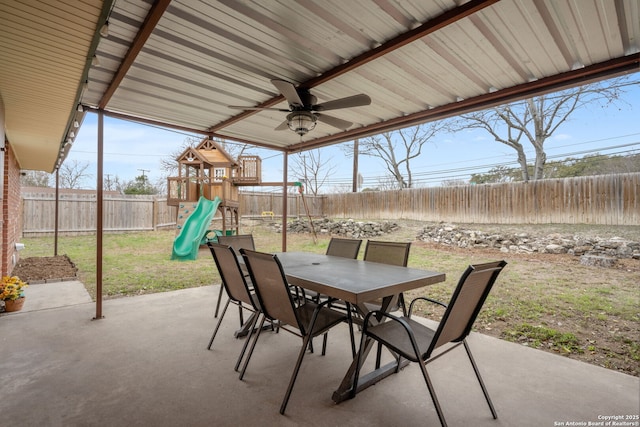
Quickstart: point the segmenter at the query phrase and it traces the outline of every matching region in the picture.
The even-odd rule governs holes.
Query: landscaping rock
[[[525,233],[507,233],[503,234],[487,233],[481,231],[462,229],[452,224],[439,224],[426,227],[415,237],[419,240],[427,241],[465,248],[474,247],[480,248],[484,247],[497,249],[504,253],[540,253],[563,254],[567,253],[576,256],[585,256],[596,257],[596,259],[588,258],[584,261],[594,263],[589,265],[603,265],[611,263],[610,259],[614,260],[623,258],[640,259],[640,242],[631,241],[618,237],[607,239],[593,238],[588,239],[580,236],[568,235],[553,233],[546,236],[531,236]]]
[[[356,221],[352,219],[339,221],[334,221],[327,218],[321,218],[319,219],[313,219],[313,225],[317,234],[344,236],[350,238],[374,238],[391,233],[399,229],[398,223],[385,221],[380,223],[374,222]],[[287,231],[297,233],[311,233],[312,229],[308,220],[304,219],[298,219],[287,223]],[[281,224],[274,224],[276,232],[281,232]]]
[[[579,262],[583,265],[591,266],[610,267],[614,266],[617,262],[617,258],[605,257],[607,256],[587,255],[582,255]]]

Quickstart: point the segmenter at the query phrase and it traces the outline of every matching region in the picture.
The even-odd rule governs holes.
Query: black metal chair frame
[[[236,254],[239,254],[239,250],[242,248],[250,249],[251,250],[255,250],[255,245],[253,237],[251,234],[245,234],[241,235],[233,235],[225,236],[227,235],[217,237],[218,244],[229,246],[234,250]],[[219,310],[223,294],[224,287],[221,286],[220,289],[215,311],[214,318],[218,318]],[[241,324],[242,322],[242,315],[241,317]]]
[[[362,244],[362,240],[358,239],[350,239],[346,238],[332,237],[324,254],[331,256],[335,256],[352,259],[357,259]],[[329,303],[329,307],[345,310],[352,310],[352,314],[358,314],[356,310],[348,303],[343,303],[338,301],[338,304]],[[326,298],[318,293],[315,293],[311,299],[318,304],[321,298]],[[355,358],[355,352],[356,352],[354,339],[352,339],[352,353]]]
[[[359,253],[360,248],[363,240],[355,239],[350,239],[344,238],[332,237],[328,245],[325,253],[326,255],[343,257],[345,258],[356,259]]]
[[[494,419],[497,419],[497,414],[481,376],[466,339],[470,332],[474,322],[499,274],[506,264],[505,260],[489,263],[469,266],[462,275],[448,305],[425,297],[415,298],[410,305],[408,317],[399,317],[380,311],[374,311],[367,314],[364,319],[364,323],[351,396],[355,398],[361,366],[361,356],[367,340],[372,339],[381,343],[398,355],[419,364],[423,376],[442,426],[447,425],[433,386],[426,369],[426,365],[441,357],[460,345],[464,347]],[[422,324],[415,321],[410,318],[415,302],[421,300],[429,301],[446,307],[443,317],[435,331]],[[445,344],[453,344],[437,354],[432,353]],[[382,323],[371,324],[371,315],[381,319]]]
[[[300,299],[294,297],[291,293],[291,289],[287,282],[285,273],[281,264],[276,255],[241,249],[241,253],[248,269],[262,310],[262,320],[253,340],[240,374],[242,380],[266,320],[279,323],[281,328],[303,339],[303,343],[301,348],[288,386],[280,408],[280,413],[284,414],[304,357],[313,337],[323,335],[322,356],[326,353],[327,336],[330,329],[346,320],[351,330],[352,347],[354,346],[351,316],[351,312],[343,313],[326,307],[333,300],[329,299],[318,304],[304,298]],[[262,267],[255,265],[260,262],[272,263],[274,276],[277,268],[277,277],[273,277]],[[275,309],[278,315],[270,311]]]
[[[406,267],[408,262],[411,244],[411,242],[393,242],[368,240],[365,249],[363,260],[371,262],[375,262]],[[399,293],[397,301],[397,308],[403,310],[403,315],[407,316],[407,312],[403,294]],[[381,249],[381,253],[377,251]]]
[[[247,348],[252,333],[258,320],[260,309],[259,301],[254,292],[250,289],[239,263],[237,255],[232,247],[224,245],[208,242],[207,244],[218,269],[222,283],[221,288],[225,289],[228,297],[206,349],[210,350],[226,313],[230,303],[236,304],[239,308],[240,321],[241,325],[244,323],[242,314],[244,310],[250,311],[254,316],[249,327],[249,335],[243,346],[235,366],[235,370],[237,371]]]

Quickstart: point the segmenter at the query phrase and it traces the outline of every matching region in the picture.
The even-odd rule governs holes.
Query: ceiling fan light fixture
[[[313,113],[304,111],[296,111],[287,115],[287,121],[289,129],[290,129],[299,135],[302,136],[315,128],[317,118]]]

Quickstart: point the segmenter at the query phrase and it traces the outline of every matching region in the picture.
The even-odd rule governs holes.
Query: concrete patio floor
[[[205,349],[215,323],[213,316],[219,286],[213,286],[104,301],[104,319],[92,320],[96,310],[81,282],[61,282],[29,286],[24,311],[0,315],[0,403],[1,425],[22,426],[333,426],[437,426],[439,421],[418,368],[414,363],[347,401],[335,405],[330,398],[351,361],[346,324],[330,332],[327,355],[307,354],[284,417],[278,410],[302,341],[289,333],[263,333],[243,382],[232,369],[243,341],[232,337],[238,326],[237,308],[231,307],[211,351]],[[640,405],[640,379],[620,373],[479,334],[471,334],[470,345],[500,418],[493,420],[462,347],[428,366],[449,426],[540,426],[585,425],[602,421],[604,425],[638,425],[636,418],[628,424],[606,424],[605,417],[638,417]]]

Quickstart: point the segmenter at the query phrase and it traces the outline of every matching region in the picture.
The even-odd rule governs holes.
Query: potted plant
[[[0,300],[4,301],[6,313],[21,310],[25,300],[24,290],[28,285],[17,276],[3,276],[0,285]]]

